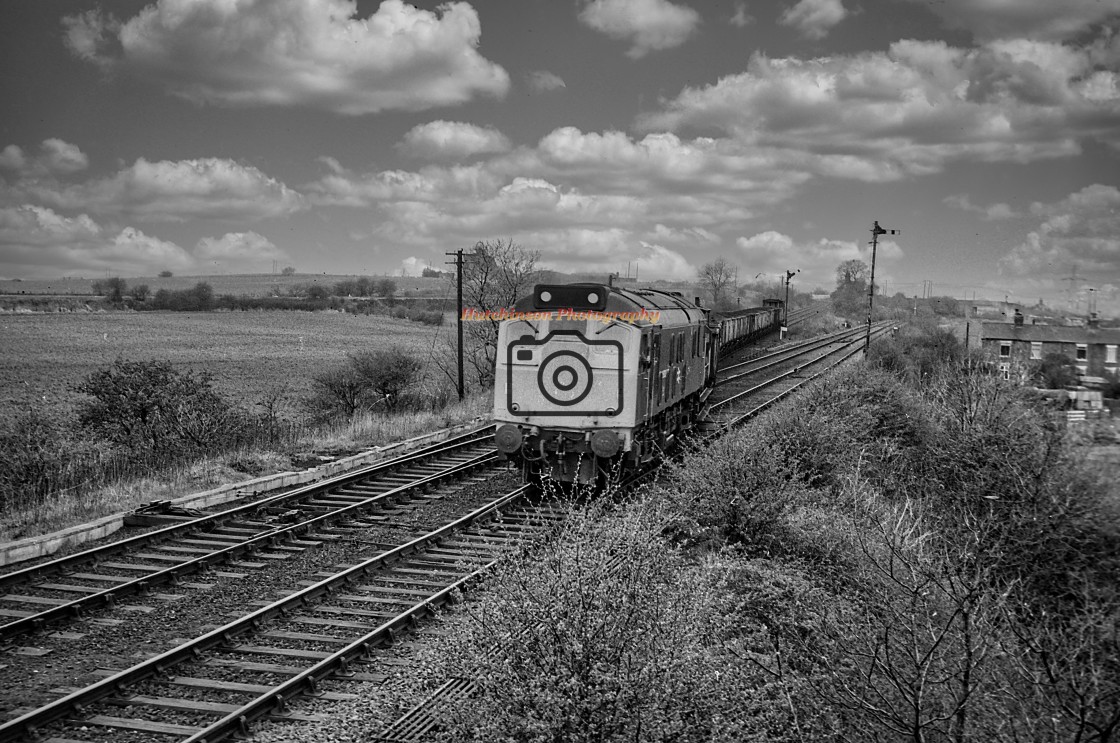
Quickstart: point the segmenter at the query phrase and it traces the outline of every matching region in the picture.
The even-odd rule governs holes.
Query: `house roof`
[[[981,340],[1013,340],[1027,342],[1054,342],[1090,344],[1120,344],[1120,328],[1092,328],[1084,326],[1037,325],[1018,325],[1002,322],[983,322],[981,329]]]

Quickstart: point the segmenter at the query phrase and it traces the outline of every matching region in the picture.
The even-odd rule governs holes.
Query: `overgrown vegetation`
[[[261,474],[261,461],[268,460],[275,472],[278,459],[297,457],[310,440],[335,448],[382,444],[469,419],[481,413],[480,401],[448,407],[452,396],[442,381],[426,379],[421,361],[403,348],[393,347],[386,350],[354,353],[343,363],[325,369],[315,380],[316,390],[303,400],[292,400],[288,388],[263,389],[252,407],[238,404],[219,393],[210,374],[181,367],[164,360],[119,360],[86,376],[74,389],[80,401],[70,415],[49,414],[34,404],[0,423],[0,509],[10,529],[5,538],[18,537],[21,522],[34,521],[36,513],[53,513],[64,500],[73,513],[89,512],[93,494],[117,483],[164,474],[173,478],[196,463],[219,457],[249,477]]]
[[[431,653],[423,693],[452,674],[474,679],[479,692],[449,712],[446,740],[763,741],[1110,741],[1120,735],[1120,595],[1120,504],[1105,472],[1088,462],[1078,438],[1028,396],[964,354],[951,338],[932,332],[901,335],[878,352],[874,363],[844,371],[759,420],[754,427],[691,451],[667,469],[661,485],[616,515],[587,511],[542,556],[512,565],[490,580],[492,589],[448,618],[454,629]]]
[[[433,403],[431,398],[411,390],[420,379],[423,369],[420,361],[401,348],[395,347],[384,350],[351,354],[346,364],[329,369],[314,378],[315,394],[307,403],[315,419],[330,419],[339,415],[352,416],[357,412],[381,409],[391,411],[409,407],[420,408]],[[439,396],[435,402],[439,407],[446,403],[446,397]]]

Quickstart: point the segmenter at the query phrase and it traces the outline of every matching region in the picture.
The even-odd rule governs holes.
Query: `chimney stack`
[[[1024,323],[1024,317],[1019,309],[1016,309],[1014,312],[1013,322],[1015,326],[1022,326]]]

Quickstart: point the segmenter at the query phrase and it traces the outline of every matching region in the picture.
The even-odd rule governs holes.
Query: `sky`
[[[1004,299],[1120,315],[1120,0],[479,0],[449,3],[325,0],[17,1],[0,2],[0,278],[33,278],[271,273],[293,265],[300,273],[417,274],[427,265],[443,269],[445,253],[500,239],[540,253],[541,266],[562,271],[637,273],[639,280],[694,278],[700,266],[722,256],[738,268],[739,280],[777,283],[794,270],[793,288],[831,290],[841,261],[870,258],[872,225],[900,231],[878,238],[875,279],[886,293]]]

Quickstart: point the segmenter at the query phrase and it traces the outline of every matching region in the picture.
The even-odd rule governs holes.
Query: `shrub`
[[[904,379],[919,382],[935,372],[942,364],[959,361],[965,355],[963,345],[952,332],[933,325],[909,324],[901,325],[899,331],[895,336],[881,339],[870,347],[869,362],[894,373]]]
[[[212,387],[212,378],[205,372],[178,371],[169,361],[127,361],[119,359],[110,367],[90,374],[75,390],[93,398],[80,404],[78,421],[83,428],[116,446],[127,450],[138,459],[174,458],[218,451],[235,446],[250,437],[249,425],[243,413],[221,398]]]
[[[453,632],[425,663],[437,683],[448,673],[473,679],[479,688],[476,697],[456,703],[448,716],[447,740],[600,741],[717,741],[780,740],[790,720],[773,706],[775,690],[732,656],[717,651],[724,634],[724,610],[717,569],[706,573],[690,567],[657,536],[665,523],[650,506],[642,506],[618,517],[586,510],[571,517],[552,547],[540,555],[506,564],[488,584],[488,590],[456,618]]]
[[[345,364],[331,368],[312,378],[315,392],[307,403],[314,417],[323,420],[339,415],[352,416],[360,410],[371,410],[379,406],[391,411],[406,407],[418,407],[421,403],[420,396],[404,394],[419,381],[423,367],[420,361],[401,348],[395,347],[384,350],[351,354]]]
[[[120,304],[128,291],[127,281],[119,277],[114,277],[93,282],[92,289],[95,294],[104,295],[108,303],[115,304]]]
[[[685,454],[680,462],[667,464],[665,482],[659,493],[678,515],[668,533],[688,546],[740,544],[755,552],[768,552],[782,540],[780,521],[795,504],[803,486],[794,467],[762,440],[745,432],[738,432],[719,438]]]
[[[398,347],[392,347],[388,349],[370,352],[364,352],[350,356],[350,363],[356,374],[377,395],[377,401],[383,402],[388,409],[393,410],[402,402],[403,392],[413,386],[419,379],[423,366],[421,362],[406,351]]]
[[[27,506],[72,485],[82,478],[85,469],[79,461],[89,453],[87,447],[74,440],[69,430],[57,419],[34,407],[30,407],[4,422],[0,430],[0,512],[6,512],[15,507]]]
[[[214,293],[212,288],[207,282],[198,282],[193,288],[185,290],[158,289],[150,302],[144,304],[149,308],[155,310],[190,311],[207,311],[213,309],[215,305]]]
[[[1033,365],[1030,371],[1030,379],[1036,386],[1046,389],[1062,389],[1076,384],[1078,380],[1078,372],[1073,360],[1062,354],[1048,353],[1037,364]]]
[[[390,279],[386,278],[377,281],[373,288],[373,292],[383,298],[386,304],[392,306],[395,302],[396,298],[397,286],[395,282]]]

